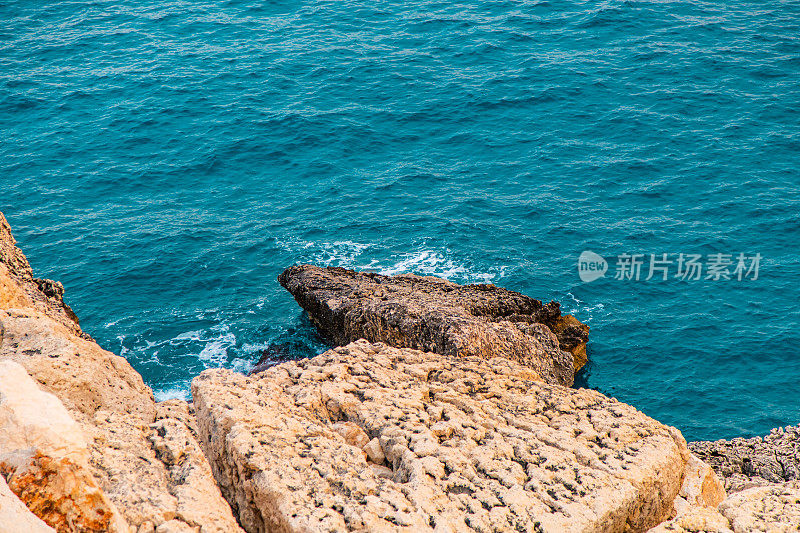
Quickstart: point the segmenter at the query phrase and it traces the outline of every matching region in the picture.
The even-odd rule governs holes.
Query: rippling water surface
[[[458,282],[492,282],[544,299],[555,299],[592,327],[589,363],[578,384],[599,389],[683,430],[688,439],[759,434],[774,426],[800,422],[800,381],[798,289],[800,234],[800,2],[617,1],[236,1],[11,2],[0,3],[0,204],[39,275],[62,280],[85,329],[107,348],[126,356],[161,398],[186,396],[190,378],[207,367],[224,366],[246,370],[270,344],[288,345],[297,357],[325,349],[292,299],[274,280],[283,267],[302,261],[378,270],[442,275]],[[614,257],[622,253],[762,253],[759,280],[612,280]],[[608,277],[584,284],[577,278],[576,259],[587,248],[612,262]]]

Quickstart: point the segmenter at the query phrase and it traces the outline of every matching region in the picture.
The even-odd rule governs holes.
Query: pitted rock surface
[[[684,513],[653,528],[647,533],[733,533],[729,520],[722,515],[716,508],[704,507],[692,507]]]
[[[392,346],[413,348],[446,355],[491,357],[503,356],[533,367],[548,383],[572,385],[575,371],[586,363],[585,345],[588,339],[588,327],[569,315],[562,316],[557,301],[545,304],[521,294],[491,285],[458,285],[443,279],[406,274],[393,277],[332,267],[324,268],[308,265],[298,265],[287,269],[278,277],[279,281],[308,313],[312,321],[334,345],[343,345],[361,338],[374,342],[384,342]]]
[[[720,504],[719,510],[730,522],[734,533],[768,532],[772,533],[793,532],[800,532],[800,482],[792,481],[747,489],[732,495]]]
[[[670,517],[690,455],[680,433],[647,417],[633,408],[592,390],[577,390],[542,383],[532,369],[505,358],[451,357],[360,341],[310,359],[287,362],[251,377],[220,369],[206,371],[193,381],[192,389],[200,439],[218,482],[244,528],[249,532],[420,531],[643,531]]]
[[[728,441],[722,440],[693,442],[688,445],[698,457],[711,466],[724,482],[727,492],[732,493],[753,487],[789,481],[800,481],[800,425],[774,429],[765,437],[743,438],[735,438]]]

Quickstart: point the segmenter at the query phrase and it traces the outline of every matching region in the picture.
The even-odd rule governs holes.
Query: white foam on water
[[[241,358],[235,358],[231,363],[229,367],[233,371],[241,373],[246,374],[251,370],[254,365],[255,361],[249,361],[245,359]]]
[[[440,251],[424,247],[411,252],[391,255],[388,260],[375,259],[376,253],[365,253],[369,251],[378,252],[380,247],[369,243],[360,243],[348,240],[328,242],[294,241],[278,241],[279,245],[296,256],[298,261],[324,266],[336,266],[361,270],[370,270],[386,275],[393,275],[408,273],[441,277],[456,282],[468,282],[493,283],[505,276],[505,266],[494,267],[488,271],[482,271],[471,267],[468,262],[454,258],[450,250]]]
[[[268,342],[262,343],[244,343],[242,346],[242,350],[247,353],[253,353],[264,350],[268,349],[272,344]]]
[[[156,401],[159,402],[172,399],[176,399],[190,401],[191,397],[190,390],[186,387],[170,387],[164,389],[154,390],[154,396]]]
[[[196,340],[207,343],[198,355],[199,359],[204,362],[207,366],[222,366],[227,362],[228,356],[228,349],[236,346],[236,336],[230,330],[229,325],[222,323],[211,327],[211,328]]]
[[[200,330],[192,330],[185,332],[181,333],[171,339],[170,341],[185,341],[183,340],[194,341],[201,340],[201,336],[203,332]]]
[[[439,277],[458,282],[473,282],[490,283],[505,276],[505,268],[501,267],[492,272],[480,272],[450,258],[448,254],[431,250],[423,250],[402,255],[399,261],[389,266],[376,269],[379,273],[387,275],[395,275],[403,273],[412,273]]]
[[[575,317],[586,322],[591,322],[595,314],[605,314],[605,308],[603,303],[598,303],[590,305],[579,299],[570,292],[566,294],[568,295],[572,301],[570,306],[566,302],[563,306],[563,310],[565,314],[571,314],[577,316]]]
[[[291,240],[281,241],[277,244],[286,250],[300,255],[302,260],[314,264],[325,266],[339,266],[349,268],[355,268],[359,266],[358,259],[365,251],[374,245],[345,240],[326,242],[296,241]]]
[[[199,359],[214,366],[219,366],[227,361],[228,350],[229,344],[224,341],[226,340],[215,340],[207,343],[198,355]]]
[[[158,362],[158,355],[162,348],[166,346],[177,347],[181,352],[195,356],[208,368],[225,366],[228,362],[229,350],[236,346],[237,340],[235,334],[231,332],[229,326],[223,322],[206,329],[189,330],[178,334],[171,338],[155,342],[144,340],[143,345],[137,346],[130,349],[123,348],[124,353],[137,352],[146,354],[148,361],[153,362]]]

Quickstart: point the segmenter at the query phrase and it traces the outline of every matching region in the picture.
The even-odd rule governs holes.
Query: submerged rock
[[[297,342],[284,342],[280,343],[274,343],[270,345],[260,353],[259,359],[250,371],[249,374],[257,374],[281,362],[312,354],[303,353],[307,351],[306,347]]]
[[[393,277],[332,267],[324,268],[307,265],[298,265],[286,269],[277,279],[308,313],[311,320],[333,344],[341,345],[361,338],[398,347],[405,347],[454,356],[506,357],[531,367],[548,383],[572,385],[575,373],[586,361],[585,349],[589,328],[569,315],[562,316],[557,302],[545,304],[521,294],[491,285],[458,285],[442,279],[408,274]]]
[[[763,437],[746,438],[735,438],[731,440],[689,442],[689,446],[696,455],[712,467],[724,482],[726,490],[731,493],[752,487],[792,481],[800,481],[800,426],[773,429],[770,434]]]
[[[192,384],[200,440],[223,492],[247,531],[315,532],[362,531],[642,531],[669,517],[686,475],[689,452],[680,433],[615,400],[594,391],[572,389],[545,384],[532,369],[504,357],[448,356],[359,341],[310,359],[283,363],[251,377],[220,369],[203,372]]]

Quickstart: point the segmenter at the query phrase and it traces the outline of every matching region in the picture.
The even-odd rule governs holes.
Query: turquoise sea
[[[784,1],[382,1],[9,1],[0,3],[0,205],[39,276],[61,280],[85,330],[140,371],[159,399],[187,396],[190,378],[207,367],[224,366],[246,371],[270,345],[282,344],[297,358],[326,349],[293,300],[275,281],[283,267],[299,262],[444,276],[456,282],[492,282],[545,300],[554,299],[591,326],[590,363],[576,383],[614,396],[697,439],[749,436],[800,421],[800,309],[800,1]],[[650,254],[698,255],[731,254],[730,279],[676,279],[677,264],[648,280]],[[585,284],[578,276],[577,259],[584,249],[600,254],[610,263],[606,277]],[[643,254],[642,279],[613,279],[618,255]],[[758,277],[734,275],[738,254],[761,255]]]

